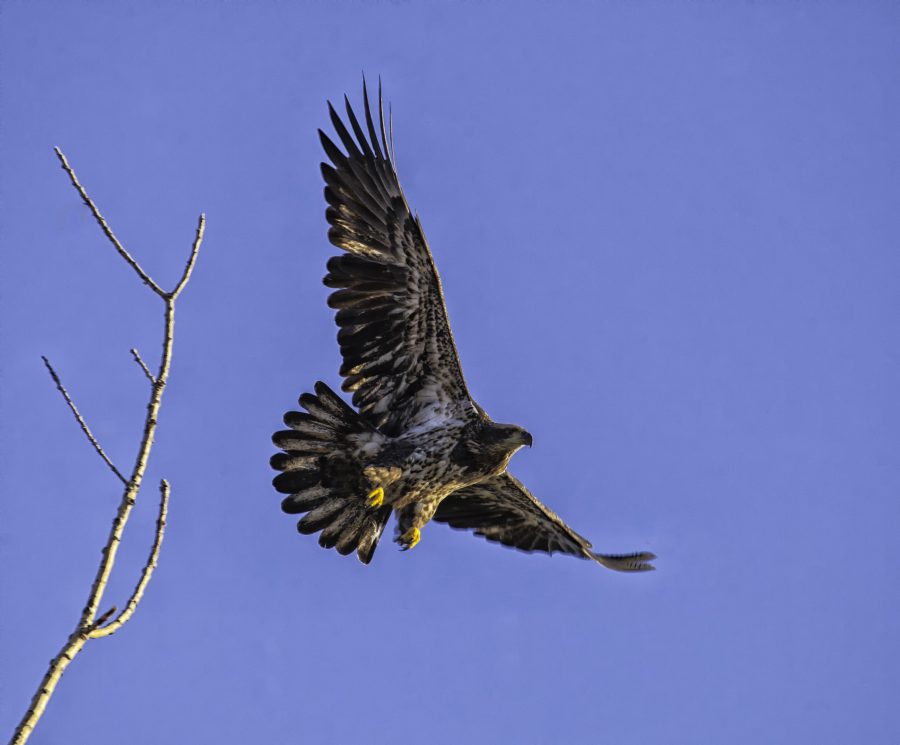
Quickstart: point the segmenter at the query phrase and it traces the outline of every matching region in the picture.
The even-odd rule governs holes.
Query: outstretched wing
[[[346,111],[352,135],[329,102],[330,117],[346,155],[320,130],[321,142],[332,165],[322,163],[330,242],[347,253],[330,258],[324,284],[337,289],[327,301],[337,311],[338,339],[343,359],[340,374],[344,377],[343,390],[353,392],[353,402],[370,421],[391,436],[433,419],[476,417],[478,410],[468,394],[449,326],[440,281],[418,219],[410,212],[395,171],[392,137],[389,149],[379,85],[378,108],[380,133],[376,133],[364,81],[365,133],[345,96]]]
[[[654,554],[646,552],[615,555],[599,554],[591,551],[591,543],[571,529],[561,518],[535,498],[521,482],[507,472],[457,491],[441,502],[433,519],[459,529],[473,529],[476,535],[529,552],[538,551],[549,553],[560,552],[592,560],[617,571],[643,571],[655,569],[649,562],[656,558]]]

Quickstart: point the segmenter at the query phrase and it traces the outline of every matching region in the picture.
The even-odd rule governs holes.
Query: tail
[[[273,437],[274,444],[285,452],[274,455],[270,461],[273,468],[282,472],[272,480],[276,490],[288,496],[282,502],[283,511],[290,514],[308,513],[298,523],[299,533],[310,534],[322,530],[318,543],[325,548],[336,548],[339,553],[346,555],[356,550],[359,560],[365,564],[370,562],[392,510],[388,505],[373,509],[367,506],[365,500],[369,487],[354,451],[369,438],[374,442],[383,436],[324,383],[320,381],[315,384],[315,394],[304,393],[298,401],[307,412],[287,412],[283,422],[292,429],[276,432]]]

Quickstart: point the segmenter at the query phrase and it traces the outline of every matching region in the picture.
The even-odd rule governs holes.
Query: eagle
[[[282,511],[299,516],[299,533],[320,533],[319,544],[345,555],[355,551],[361,563],[369,564],[391,514],[396,514],[396,541],[404,551],[418,545],[424,526],[433,520],[527,552],[562,553],[589,560],[616,571],[638,572],[652,569],[653,553],[601,554],[506,470],[513,453],[532,444],[532,435],[520,426],[494,422],[469,394],[451,332],[438,274],[418,216],[411,212],[396,173],[391,117],[386,131],[380,80],[378,88],[378,126],[376,130],[365,81],[363,85],[364,124],[357,118],[345,94],[346,124],[329,101],[329,115],[343,150],[320,129],[319,138],[330,163],[321,163],[329,241],[343,252],[329,259],[324,284],[333,290],[327,304],[336,311],[343,391],[352,393],[353,408],[322,381],[298,399],[303,411],[290,411],[283,416],[287,429],[274,433],[273,442],[282,451],[271,457],[275,489],[284,495]]]

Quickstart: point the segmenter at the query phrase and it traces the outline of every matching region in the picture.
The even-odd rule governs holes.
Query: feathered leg
[[[378,508],[384,503],[385,495],[385,487],[389,486],[400,478],[402,474],[401,469],[393,466],[389,467],[370,466],[363,469],[363,474],[374,487],[367,495],[366,500],[366,504],[372,508]]]
[[[421,529],[432,519],[440,500],[433,498],[428,498],[422,501],[415,502],[397,511],[397,535],[394,541],[401,546],[401,550],[408,550],[416,546],[421,541]]]

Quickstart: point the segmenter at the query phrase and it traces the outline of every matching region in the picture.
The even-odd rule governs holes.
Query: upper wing
[[[507,472],[456,492],[441,502],[433,519],[447,523],[453,527],[474,529],[475,534],[526,551],[560,552],[594,560],[608,568],[620,571],[642,571],[655,569],[649,562],[656,558],[654,554],[647,552],[613,555],[599,554],[591,551],[591,544],[567,525],[553,512],[534,497],[521,482]]]
[[[338,340],[343,358],[340,374],[345,378],[342,389],[353,392],[353,402],[368,419],[391,436],[436,417],[466,417],[479,411],[468,395],[449,326],[440,281],[418,218],[412,215],[399,184],[394,163],[392,138],[389,149],[379,85],[379,138],[374,125],[364,81],[365,135],[345,95],[346,114],[355,139],[329,102],[330,118],[347,154],[343,153],[320,129],[319,134],[326,153],[333,165],[322,163],[330,242],[347,253],[329,259],[325,285],[339,289],[328,297],[328,304],[337,310]]]

